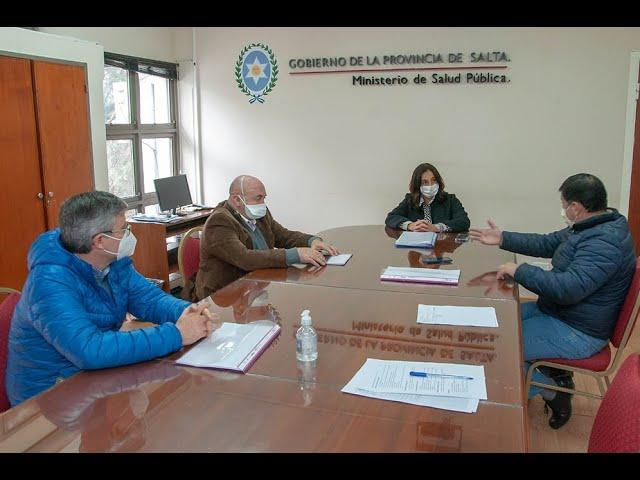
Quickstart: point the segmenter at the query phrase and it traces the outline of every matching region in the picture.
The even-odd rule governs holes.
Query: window
[[[108,174],[109,191],[125,200],[131,210],[140,212],[149,211],[148,207],[158,203],[153,179],[176,175],[179,169],[176,104],[177,65],[109,53],[105,53],[105,62],[103,86],[105,123],[106,127]]]

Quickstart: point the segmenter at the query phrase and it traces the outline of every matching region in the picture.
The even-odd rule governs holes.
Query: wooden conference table
[[[512,254],[474,243],[455,244],[453,235],[444,235],[437,244],[436,253],[451,256],[454,263],[441,268],[461,268],[460,286],[427,286],[379,282],[379,274],[385,266],[421,266],[420,257],[425,251],[394,249],[393,242],[397,233],[379,225],[331,229],[320,235],[354,257],[343,267],[270,269],[253,272],[216,293],[212,299],[223,321],[243,323],[268,318],[282,325],[281,334],[245,375],[212,370],[181,367],[172,362],[185,351],[142,364],[91,372],[82,372],[0,416],[0,452],[122,451],[127,452],[517,452],[527,451],[526,407],[523,383],[518,300],[517,289],[495,279],[495,267],[514,258]],[[472,415],[344,394],[340,392],[367,358],[465,363],[485,366],[488,397]],[[415,323],[419,304],[493,306],[496,310],[500,328],[426,326]],[[301,310],[310,309],[318,337],[318,360],[308,365],[295,361],[295,336]]]

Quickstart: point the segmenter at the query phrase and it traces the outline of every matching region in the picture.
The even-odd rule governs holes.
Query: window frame
[[[173,160],[171,165],[172,175],[177,175],[180,171],[180,151],[178,147],[179,138],[177,92],[177,79],[160,76],[168,81],[169,109],[170,123],[158,124],[141,124],[140,87],[138,71],[121,67],[118,67],[105,63],[104,67],[121,68],[128,73],[128,92],[131,124],[105,124],[107,141],[112,140],[133,139],[133,151],[135,196],[122,198],[127,204],[129,210],[134,209],[142,213],[144,208],[158,203],[157,193],[144,193],[144,172],[142,152],[142,139],[147,138],[170,138],[172,145],[172,156]],[[145,75],[154,75],[145,71]]]

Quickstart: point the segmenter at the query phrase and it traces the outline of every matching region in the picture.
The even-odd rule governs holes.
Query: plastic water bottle
[[[315,390],[316,383],[317,361],[309,361],[307,362],[297,361],[298,379],[298,385],[302,393],[304,401],[304,406],[309,406],[312,402],[314,388]]]
[[[296,357],[298,361],[307,362],[313,361],[317,359],[317,335],[312,326],[312,322],[309,310],[304,310],[301,315],[301,326],[296,333]]]

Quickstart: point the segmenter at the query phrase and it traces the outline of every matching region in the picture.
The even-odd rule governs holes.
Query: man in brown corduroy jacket
[[[217,206],[205,223],[200,246],[200,263],[195,282],[195,288],[185,294],[192,300],[201,300],[253,270],[268,268],[286,267],[295,263],[306,263],[321,267],[327,263],[320,250],[324,250],[332,255],[339,254],[336,248],[323,242],[321,238],[300,232],[287,230],[274,220],[264,203],[266,191],[262,182],[257,178],[243,175],[235,179],[230,186],[228,199]]]

